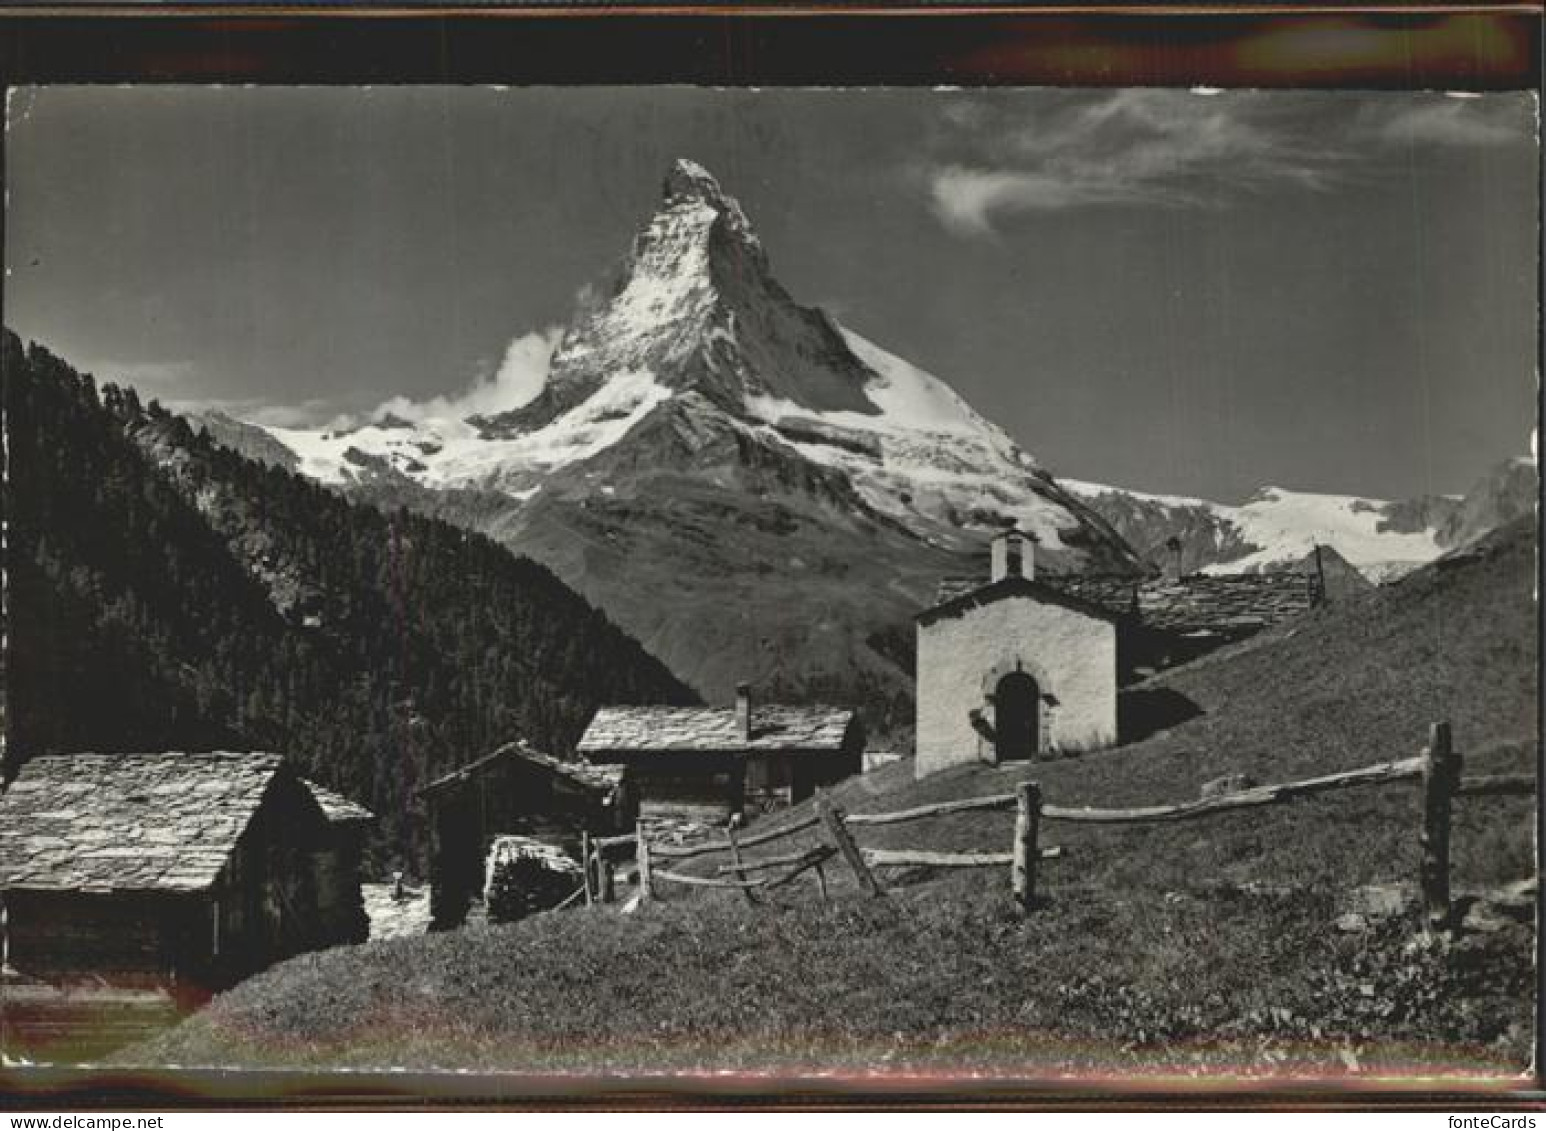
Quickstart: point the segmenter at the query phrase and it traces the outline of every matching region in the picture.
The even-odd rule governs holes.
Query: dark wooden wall
[[[360,899],[357,882],[319,883],[319,860],[326,858],[327,867],[338,867],[334,831],[309,791],[289,773],[278,775],[236,847],[209,898],[218,909],[220,928],[217,942],[212,921],[209,926],[212,978],[217,987],[228,985],[289,956],[350,940],[339,936],[336,923],[348,920]]]
[[[202,984],[208,976],[209,905],[200,895],[152,892],[11,891],[4,893],[10,964],[22,973],[44,981],[65,982],[95,978],[126,986],[154,986],[178,980]]]
[[[855,724],[840,751],[830,752],[709,753],[690,755],[643,754],[628,768],[629,779],[639,798],[639,816],[643,819],[667,819],[719,824],[738,812],[753,816],[808,799],[817,787],[833,784],[862,771],[863,731]]]
[[[641,755],[629,768],[627,772],[639,799],[639,817],[643,820],[673,820],[720,824],[742,809],[746,786],[745,763],[739,759],[721,754],[650,754]]]
[[[602,790],[588,789],[562,775],[513,757],[491,763],[467,779],[429,794],[431,910],[434,926],[443,929],[461,924],[473,900],[481,895],[484,879],[484,862],[493,838],[502,835],[521,835],[537,838],[579,858],[582,832],[605,837],[631,828],[634,817],[630,807],[620,800],[608,805]]]
[[[364,939],[365,925],[358,880],[359,844],[340,841],[308,790],[286,772],[277,776],[212,888],[201,892],[43,891],[12,890],[4,893],[10,961],[22,973],[46,981],[65,982],[98,978],[115,985],[172,986],[180,996],[195,998],[224,988],[280,960],[310,949]]]
[[[326,946],[364,942],[369,936],[369,922],[364,907],[361,884],[365,840],[368,830],[364,822],[333,823],[327,847],[313,854],[312,864],[318,899],[321,928]]]

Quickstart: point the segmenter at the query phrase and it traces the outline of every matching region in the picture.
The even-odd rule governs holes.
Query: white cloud
[[[379,394],[360,389],[334,396],[314,398],[293,404],[275,404],[261,397],[165,399],[170,410],[185,413],[220,412],[233,418],[265,426],[298,429],[352,430],[388,414],[415,423],[431,418],[460,419],[473,415],[506,412],[527,404],[539,394],[546,384],[551,356],[563,331],[557,326],[515,337],[508,345],[500,363],[492,372],[478,378],[461,393],[418,401],[400,395],[379,403]],[[129,378],[159,377],[150,367],[121,366],[104,368],[152,395],[173,383],[170,378],[147,381],[148,388]]]
[[[313,428],[330,421],[329,427],[352,424],[354,417],[341,411],[339,401],[329,398],[316,398],[292,405],[274,405],[260,398],[186,398],[166,401],[165,408],[180,414],[220,413],[235,419],[265,426],[288,428]]]
[[[1474,95],[1462,96],[1451,93],[1439,98],[1426,99],[1372,120],[1368,129],[1379,139],[1393,144],[1422,146],[1477,147],[1504,144],[1521,139],[1524,123],[1517,114],[1508,113],[1519,104]]]
[[[936,171],[930,188],[934,210],[947,227],[964,234],[984,234],[992,231],[992,217],[1003,212],[1058,209],[1081,203],[1092,203],[1069,182],[1043,173],[950,166]]]
[[[536,397],[545,386],[552,354],[562,333],[558,326],[521,335],[511,341],[499,366],[491,375],[480,378],[459,395],[435,397],[423,402],[399,396],[384,402],[370,415],[379,416],[389,414],[413,422],[435,417],[457,419],[473,415],[503,412],[522,407]]]
[[[1534,137],[1533,103],[1518,94],[1459,99],[1429,93],[1375,94],[1233,91],[1199,88],[1069,92],[1039,91],[958,95],[943,103],[923,161],[931,206],[943,225],[964,235],[983,235],[1017,214],[1117,205],[1165,207],[1222,207],[1241,196],[1283,188],[1313,192],[1370,175],[1399,148],[1518,144]]]
[[[228,413],[258,425],[286,428],[302,428],[315,426],[317,422],[331,418],[336,420],[347,419],[340,415],[338,403],[332,399],[318,398],[308,400],[296,405],[261,405],[244,414]]]
[[[946,114],[953,131],[943,147],[957,151],[958,159],[937,163],[929,182],[935,212],[948,227],[963,233],[988,233],[998,218],[1016,213],[1119,204],[1204,206],[1217,203],[1230,190],[1284,180],[1315,188],[1330,171],[1324,153],[1277,130],[1274,108],[1260,96],[1177,90],[1136,89],[1046,97],[1022,102],[998,100],[987,115]],[[959,130],[962,122],[972,122],[970,131]]]

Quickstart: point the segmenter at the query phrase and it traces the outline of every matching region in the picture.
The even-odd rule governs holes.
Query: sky
[[[216,408],[259,422],[294,426],[429,400],[488,411],[552,341],[584,287],[607,274],[658,202],[662,175],[676,156],[698,160],[744,205],[788,291],[948,382],[1057,475],[1237,503],[1264,485],[1390,498],[1463,491],[1498,459],[1528,452],[1536,416],[1538,119],[1534,95],[1131,90],[722,90],[691,88],[442,88],[44,87],[12,91],[6,114],[6,324],[79,367],[180,408]]]

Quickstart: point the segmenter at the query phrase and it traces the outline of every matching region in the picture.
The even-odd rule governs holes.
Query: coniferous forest
[[[570,749],[601,702],[695,702],[694,694],[634,641],[544,568],[474,533],[400,509],[390,513],[349,501],[302,477],[237,456],[154,402],[142,404],[133,390],[103,384],[6,330],[3,357],[8,469],[6,776],[33,754],[66,751],[261,749],[290,753],[306,773],[377,811],[380,857],[414,867],[419,844],[413,792],[428,780],[518,736],[561,755]]]

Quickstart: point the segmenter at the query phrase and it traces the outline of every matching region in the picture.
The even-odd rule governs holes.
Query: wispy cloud
[[[525,405],[538,395],[546,384],[551,357],[562,332],[558,326],[518,336],[510,342],[498,367],[491,373],[476,380],[460,394],[416,401],[400,396],[384,402],[371,415],[389,414],[414,422],[433,417],[460,419],[472,415],[508,411]]]
[[[1270,190],[1322,191],[1356,176],[1370,158],[1395,145],[1472,146],[1526,142],[1533,134],[1533,114],[1520,114],[1530,104],[1518,96],[1460,99],[1431,94],[1353,96],[1309,93],[1225,92],[1203,89],[1133,89],[1109,92],[1002,92],[960,96],[942,106],[925,163],[931,207],[944,225],[962,234],[984,234],[1014,215],[1106,206],[1221,207],[1242,196]]]
[[[269,427],[350,429],[389,415],[415,423],[431,418],[461,419],[471,415],[501,412],[521,407],[539,394],[546,383],[551,356],[561,334],[560,328],[553,327],[515,337],[509,344],[498,365],[484,364],[484,373],[473,380],[461,393],[419,401],[400,395],[381,402],[379,393],[364,389],[288,404],[276,404],[262,397],[224,398],[196,397],[164,398],[169,410],[186,413],[219,412],[240,420]]]
[[[1418,101],[1388,108],[1382,113],[1366,105],[1359,121],[1359,128],[1370,138],[1387,144],[1406,146],[1482,147],[1518,143],[1536,131],[1534,99],[1515,96],[1447,95],[1423,97]]]
[[[356,414],[336,398],[314,398],[295,404],[277,405],[260,398],[193,398],[169,399],[164,404],[172,411],[184,414],[220,413],[245,422],[280,428],[309,428],[321,426],[339,426],[354,419]]]

